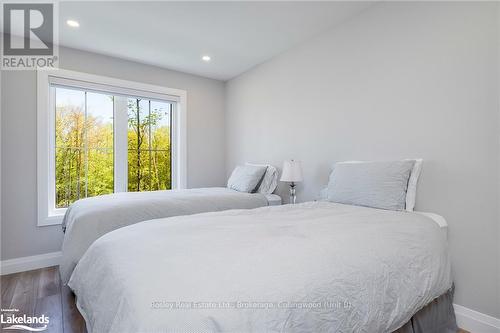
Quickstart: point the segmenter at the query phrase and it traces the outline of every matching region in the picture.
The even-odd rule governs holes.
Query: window
[[[59,70],[53,73],[38,72],[38,197],[39,225],[59,224],[66,208],[76,200],[115,192],[165,190],[185,187],[185,113],[186,95],[184,91],[68,71]]]

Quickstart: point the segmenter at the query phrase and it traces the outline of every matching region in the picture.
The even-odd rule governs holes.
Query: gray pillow
[[[256,190],[256,192],[264,194],[272,194],[275,190],[277,186],[278,180],[278,170],[274,166],[270,165],[257,164],[249,163],[245,164],[248,165],[266,167],[266,170],[263,177]]]
[[[246,192],[250,193],[255,191],[265,172],[267,168],[266,166],[246,165],[244,166],[237,166],[233,171],[228,181],[227,186],[229,188],[241,192]]]
[[[415,161],[392,161],[390,162],[374,162],[336,163],[330,177],[327,194],[327,199],[333,202],[399,211],[405,209],[406,195],[410,174]]]

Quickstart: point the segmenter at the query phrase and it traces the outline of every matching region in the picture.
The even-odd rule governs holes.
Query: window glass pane
[[[83,149],[65,148],[57,148],[55,156],[56,160],[56,168],[55,172],[56,176],[56,208],[66,207],[73,202],[81,198],[85,198],[85,157]]]
[[[88,149],[88,179],[87,196],[90,197],[100,195],[114,193],[114,184],[113,179],[114,169],[113,164],[114,160],[113,153],[113,149],[104,149],[101,148],[97,149]]]
[[[170,144],[171,107],[169,103],[153,101],[142,99],[128,98],[128,105],[128,191],[137,191],[160,190],[171,189]]]
[[[91,92],[87,92],[87,133],[86,133],[88,142],[87,144],[88,148],[113,148],[113,96]]]
[[[147,153],[148,143],[145,138],[149,129],[146,122],[149,111],[144,109],[144,100],[137,98],[129,98],[127,103],[128,105],[128,191],[141,191],[145,189],[145,181],[144,177],[146,172],[145,165],[150,159],[143,156]],[[144,153],[143,149],[147,149]]]
[[[128,150],[128,191],[150,191],[150,173],[149,175],[150,168],[149,164],[150,160],[150,154],[149,150]]]
[[[62,208],[81,198],[103,194],[112,193],[114,189],[113,124],[113,97],[105,94],[55,87],[56,101],[56,152],[55,157],[56,193],[55,204],[56,208]]]
[[[83,147],[84,135],[85,111],[85,92],[78,90],[67,89],[61,88],[56,88],[56,134],[56,147],[79,148]]]
[[[152,159],[151,168],[152,172],[151,177],[151,184],[152,190],[162,190],[171,189],[171,179],[170,140],[171,104],[165,102],[151,101],[151,118],[153,119],[151,129],[151,155]]]
[[[171,163],[170,159],[171,157],[170,150],[167,151],[163,150],[159,150],[155,151],[152,151],[152,157],[153,163],[152,167],[153,175],[153,186],[154,190],[166,190],[171,189]]]
[[[152,121],[151,132],[152,140],[151,149],[155,150],[158,149],[164,149],[169,150],[170,146],[170,110],[171,104],[168,103],[152,101],[151,104],[151,115]]]
[[[114,185],[113,128],[113,96],[99,93],[87,92],[87,130],[86,134],[87,144],[87,197],[105,194],[113,193],[114,189]]]

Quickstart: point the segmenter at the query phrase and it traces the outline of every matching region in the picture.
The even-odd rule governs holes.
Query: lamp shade
[[[303,180],[301,163],[300,161],[290,160],[286,160],[283,164],[283,168],[282,175],[280,180],[284,182],[300,182]]]

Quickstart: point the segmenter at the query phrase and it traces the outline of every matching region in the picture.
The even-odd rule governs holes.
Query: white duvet
[[[89,332],[385,332],[392,332],[408,321],[415,312],[448,290],[452,284],[446,240],[438,225],[427,217],[415,213],[387,211],[322,202],[312,202],[301,204],[182,216],[139,223],[110,233],[96,240],[77,265],[69,283],[77,297],[77,304],[86,321]]]
[[[63,222],[63,228],[65,232],[62,248],[62,259],[60,267],[61,276],[63,283],[67,283],[76,264],[91,244],[102,235],[119,228],[140,222],[158,218],[232,209],[246,209],[267,206],[268,202],[265,195],[258,193],[244,193],[225,188],[198,188],[193,189],[145,192],[126,192],[83,199],[76,202],[69,207]]]

